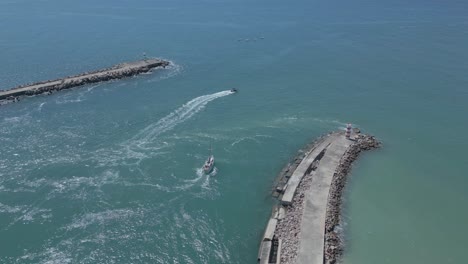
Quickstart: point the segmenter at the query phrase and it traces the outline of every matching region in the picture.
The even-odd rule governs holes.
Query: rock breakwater
[[[266,250],[275,255],[278,263],[288,264],[297,263],[309,263],[313,264],[334,263],[340,258],[343,251],[343,245],[339,231],[341,207],[341,197],[346,181],[346,177],[351,169],[352,162],[356,160],[360,153],[365,150],[369,150],[379,147],[380,143],[372,136],[360,134],[360,130],[354,129],[351,139],[347,139],[344,132],[334,132],[320,138],[312,144],[308,145],[308,151],[301,151],[299,155],[283,169],[280,175],[274,194],[280,201],[276,207],[265,232],[268,236],[264,235],[262,242],[259,258],[260,262],[266,258]],[[276,249],[265,246],[265,241],[274,241],[279,240],[281,246]],[[292,196],[288,203],[283,202],[285,193]],[[294,185],[290,182],[295,177]],[[273,220],[275,225],[269,225]]]
[[[296,191],[292,204],[285,209],[286,213],[284,218],[278,221],[275,235],[282,240],[282,250],[280,256],[280,263],[285,264],[294,264],[298,254],[300,241],[301,221],[304,209],[305,192],[310,189],[312,182],[312,175],[305,175]]]
[[[5,90],[0,91],[0,104],[19,101],[21,96],[30,96],[42,94],[50,94],[54,92],[83,85],[125,78],[148,72],[154,68],[165,67],[171,64],[167,61],[159,59],[146,59],[144,60],[119,64],[112,67],[91,72],[86,72],[81,74],[54,80],[48,80],[20,86]]]
[[[326,136],[327,135],[323,135],[309,143],[304,147],[300,149],[294,157],[280,172],[276,178],[272,192],[273,197],[277,198],[281,196],[287,186],[288,181],[291,177],[293,173],[297,168],[298,166],[308,154],[308,153],[318,145],[318,143],[323,141]]]
[[[340,234],[339,228],[341,220],[341,213],[342,195],[344,190],[348,175],[351,169],[352,164],[358,157],[362,151],[372,150],[381,146],[381,143],[373,136],[359,134],[355,137],[355,141],[345,153],[341,159],[333,177],[332,183],[330,188],[327,206],[327,212],[325,226],[325,247],[324,245],[325,264],[331,264],[335,263],[341,258],[343,251],[343,247],[342,234]]]
[[[282,207],[286,212],[283,218],[279,220],[275,231],[275,235],[282,240],[282,246],[280,256],[280,263],[285,264],[294,264],[297,257],[299,249],[300,230],[302,217],[304,210],[304,205],[306,192],[310,189],[312,182],[312,174],[308,173],[303,176],[303,177],[299,185],[296,190],[292,203],[286,207]],[[313,143],[308,145],[309,149],[309,152],[317,146],[324,140],[325,136],[322,136]],[[310,170],[312,171],[317,168],[318,163],[317,161],[311,165]],[[295,169],[305,156],[304,154],[300,160],[296,160],[297,164],[294,167]]]

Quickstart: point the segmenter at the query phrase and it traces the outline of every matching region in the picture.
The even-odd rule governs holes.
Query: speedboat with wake
[[[232,88],[230,91],[233,93],[237,93],[239,91],[235,88]]]

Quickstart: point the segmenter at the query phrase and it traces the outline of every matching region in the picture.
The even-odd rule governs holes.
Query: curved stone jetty
[[[283,174],[276,189],[279,202],[274,211],[261,242],[258,259],[262,263],[287,263],[314,264],[335,263],[341,257],[343,244],[340,239],[339,228],[341,212],[341,197],[352,162],[356,159],[361,151],[373,149],[379,147],[380,143],[372,136],[361,134],[359,130],[355,129],[350,138],[346,137],[344,132],[331,133],[319,139],[303,154],[301,160],[297,158],[283,170]]]
[[[109,68],[67,77],[59,79],[44,81],[26,85],[19,86],[8,90],[0,90],[0,101],[10,101],[14,102],[19,101],[19,97],[26,95],[26,96],[35,95],[46,93],[50,94],[52,92],[88,84],[124,78],[147,72],[154,68],[161,67],[165,67],[169,65],[170,62],[159,59],[147,59],[138,61],[119,64]]]

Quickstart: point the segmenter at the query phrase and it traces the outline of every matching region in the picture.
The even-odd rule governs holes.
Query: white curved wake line
[[[165,132],[172,129],[177,125],[187,120],[200,111],[210,102],[214,100],[234,93],[228,90],[226,91],[218,92],[213,94],[205,95],[195,98],[186,103],[168,115],[164,117],[157,122],[148,126],[141,131],[130,140],[140,146],[143,144],[153,141],[156,137]]]
[[[45,102],[44,102],[40,104],[38,108],[39,111],[41,111],[45,103],[46,105],[46,102]]]

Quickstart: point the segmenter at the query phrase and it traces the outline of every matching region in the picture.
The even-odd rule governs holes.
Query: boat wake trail
[[[159,135],[174,128],[177,125],[184,122],[189,119],[194,115],[199,112],[210,102],[216,99],[233,94],[233,92],[227,90],[219,92],[194,98],[177,109],[168,115],[164,117],[155,123],[148,126],[141,131],[133,137],[130,141],[130,145],[134,145],[142,149],[147,149],[147,145],[155,141]]]

